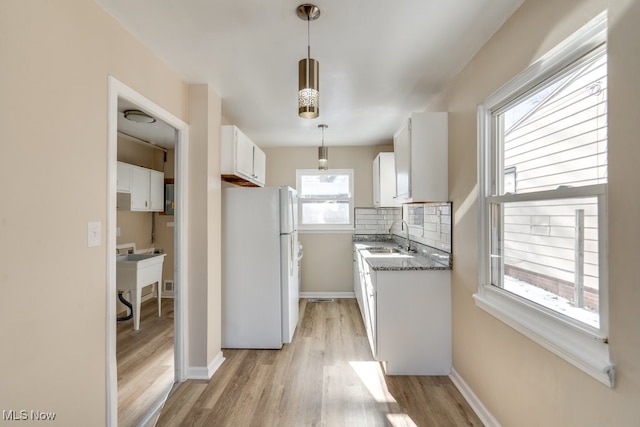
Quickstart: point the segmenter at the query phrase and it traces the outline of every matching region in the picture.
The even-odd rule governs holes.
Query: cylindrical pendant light
[[[324,146],[324,130],[329,126],[325,124],[319,124],[318,126],[322,131],[322,145],[318,149],[318,170],[328,170],[328,147]]]
[[[300,117],[310,119],[319,117],[319,62],[310,57],[310,21],[318,19],[320,15],[320,11],[317,6],[310,4],[303,4],[297,7],[297,15],[302,19],[307,21],[308,31],[308,42],[307,57],[299,61],[299,81],[298,104],[298,112]]]

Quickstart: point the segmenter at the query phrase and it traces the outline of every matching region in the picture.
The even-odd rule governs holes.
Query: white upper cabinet
[[[448,201],[448,122],[447,113],[442,112],[434,113],[414,113],[394,135],[394,144],[396,184],[396,197],[398,201],[404,203],[415,202]]]
[[[254,145],[253,160],[254,158],[254,175],[256,183],[260,186],[264,186],[266,178],[266,154],[258,147]]]
[[[221,170],[222,179],[239,185],[252,186],[264,186],[266,175],[266,154],[235,126],[231,125],[222,125]]]
[[[132,168],[129,164],[121,162],[117,162],[117,192],[121,192],[130,193],[131,189],[131,173]]]
[[[161,213],[164,209],[164,173],[157,171],[121,162],[117,162],[117,174],[118,209],[125,210],[148,212],[152,211]]]
[[[374,207],[392,207],[402,205],[395,196],[396,192],[395,159],[394,153],[390,152],[382,152],[377,155],[373,162],[373,203]]]
[[[164,211],[164,173],[154,170],[150,170],[150,182],[149,187],[150,191],[150,198],[149,202],[150,210],[156,212],[160,212]]]

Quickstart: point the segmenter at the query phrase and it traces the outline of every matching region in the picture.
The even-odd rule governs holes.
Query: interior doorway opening
[[[123,232],[127,233],[127,240],[136,240],[137,228],[150,228],[150,239],[140,238],[137,251],[156,252],[164,251],[172,253],[166,270],[173,274],[168,282],[173,286],[172,301],[165,299],[158,305],[159,315],[163,307],[166,315],[173,313],[174,320],[170,326],[164,319],[164,332],[173,334],[172,359],[173,371],[167,384],[159,383],[158,390],[162,398],[148,400],[142,410],[144,414],[136,423],[144,424],[159,411],[172,385],[185,379],[187,352],[185,344],[187,307],[186,300],[186,267],[187,263],[186,244],[186,227],[183,222],[187,216],[186,210],[188,125],[142,95],[110,76],[109,81],[108,124],[108,178],[107,229],[107,353],[106,357],[107,393],[107,425],[116,425],[118,421],[118,359],[117,355],[118,333],[117,317],[124,307],[117,304],[116,264],[118,248]],[[118,190],[118,161],[127,158],[131,159],[148,149],[154,150],[153,145],[141,150],[131,148],[137,143],[144,145],[149,142],[160,147],[159,152],[150,156],[150,170],[162,168],[153,165],[155,156],[161,158],[155,163],[161,163],[170,185],[173,198],[171,202],[173,216],[160,215],[157,208],[148,212],[128,212],[126,219],[118,216],[119,195]],[[161,131],[172,134],[163,140],[161,135],[136,133],[136,129],[123,122],[124,111],[138,110],[153,120],[166,127]],[[136,351],[136,343],[142,348],[154,339],[140,332],[145,326],[141,323],[133,344],[128,351]],[[164,279],[160,281],[149,298],[153,298],[168,291]],[[154,375],[138,360],[139,371],[136,375],[146,376]],[[129,146],[129,152],[125,154],[119,148],[118,143]],[[128,230],[122,230],[120,222],[127,223]],[[149,322],[148,334],[153,325]],[[139,312],[144,313],[145,304]],[[162,212],[168,211],[163,205]],[[169,234],[173,239],[166,239]]]

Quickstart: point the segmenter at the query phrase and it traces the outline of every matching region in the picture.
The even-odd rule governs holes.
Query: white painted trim
[[[542,313],[544,307],[538,307],[534,304],[524,304],[519,301],[515,301],[516,297],[506,292],[489,285],[483,287],[482,291],[474,294],[476,305],[503,322],[558,356],[609,387],[614,388],[615,368],[609,357],[608,344],[587,331],[581,329],[572,324],[560,321],[557,317]]]
[[[303,228],[299,228],[298,231],[299,234],[354,234],[355,230],[352,226],[348,226],[345,228],[340,229],[338,228],[315,228],[311,229]]]
[[[188,218],[188,181],[187,167],[189,131],[186,123],[112,76],[108,76],[107,137],[107,176],[106,277],[106,388],[107,426],[117,426],[117,372],[116,349],[116,286],[115,282],[116,250],[116,200],[117,178],[117,138],[118,98],[123,98],[137,105],[143,110],[172,126],[177,130],[175,173],[176,185],[176,200],[175,231],[176,235],[174,264],[175,274],[174,280],[178,291],[174,298],[175,312],[174,354],[175,358],[175,382],[184,381],[188,356],[187,289],[188,285],[187,264],[188,259],[187,246],[187,231],[186,218]]]
[[[209,380],[214,374],[218,370],[225,360],[225,359],[221,350],[209,364],[207,367],[189,367],[187,371],[187,375],[188,379]]]
[[[608,317],[607,248],[606,201],[607,186],[602,184],[577,188],[564,188],[540,192],[491,196],[491,187],[494,171],[503,169],[499,163],[492,169],[492,159],[497,159],[493,142],[497,137],[494,133],[494,112],[499,112],[508,107],[517,96],[533,89],[539,83],[553,76],[568,66],[596,54],[607,41],[607,11],[596,17],[482,102],[477,109],[478,137],[478,274],[479,286],[474,298],[477,306],[518,331],[530,339],[611,388],[615,386],[615,367],[610,359],[607,341],[608,331]],[[495,203],[556,198],[580,197],[598,195],[600,240],[599,244],[601,321],[599,331],[562,316],[552,311],[519,298],[491,285],[490,268],[490,234],[491,226],[490,203]]]
[[[457,372],[453,367],[449,376],[449,377],[476,414],[486,427],[499,427],[501,426],[497,419],[491,413],[460,375]]]
[[[339,298],[337,299],[346,298],[355,298],[355,292],[300,292],[300,298]]]

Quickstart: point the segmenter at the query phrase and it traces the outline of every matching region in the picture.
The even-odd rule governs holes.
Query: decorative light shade
[[[319,62],[310,57],[310,22],[319,18],[320,14],[320,10],[317,6],[310,4],[303,4],[297,7],[297,14],[300,19],[307,21],[308,33],[308,42],[307,57],[299,61],[299,80],[298,103],[298,113],[301,118],[313,119],[319,117]]]
[[[319,124],[318,128],[322,129],[322,145],[318,149],[318,170],[328,170],[328,147],[324,146],[324,130],[329,126],[325,124]]]
[[[299,61],[299,81],[298,104],[298,112],[300,117],[312,119],[318,117],[319,113],[319,62],[311,58],[306,58]]]

